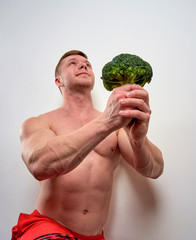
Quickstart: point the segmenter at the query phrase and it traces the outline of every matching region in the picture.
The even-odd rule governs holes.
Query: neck
[[[78,115],[88,114],[94,110],[92,99],[90,91],[83,93],[85,92],[74,91],[76,92],[71,91],[73,92],[63,92],[63,103],[62,108],[67,111],[71,113],[71,114]]]

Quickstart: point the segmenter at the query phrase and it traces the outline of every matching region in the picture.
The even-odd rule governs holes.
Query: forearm
[[[79,129],[69,134],[61,135],[53,137],[49,139],[39,148],[35,149],[29,161],[29,168],[32,174],[39,180],[45,179],[58,176],[69,172],[79,165],[89,153],[93,150],[95,146],[99,144],[110,132],[105,126],[104,121],[100,116],[94,120],[88,123]]]
[[[161,151],[154,144],[149,141],[147,137],[146,137],[140,142],[136,142],[130,141],[132,147],[134,159],[133,160],[133,164],[135,169],[144,176],[152,178],[156,178],[160,176],[162,174],[164,165],[163,163],[163,159]]]

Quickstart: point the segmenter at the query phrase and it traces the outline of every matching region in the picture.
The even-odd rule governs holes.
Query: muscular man
[[[161,151],[149,141],[146,135],[148,128],[151,111],[149,105],[149,97],[147,91],[137,84],[128,84],[113,90],[109,98],[104,112],[97,111],[93,106],[91,94],[94,84],[94,75],[92,67],[85,54],[80,51],[73,50],[64,54],[57,65],[55,75],[55,82],[62,94],[63,100],[62,106],[55,110],[27,120],[23,124],[21,133],[22,149],[22,157],[28,169],[35,178],[40,181],[40,192],[37,203],[36,210],[31,214],[20,214],[18,225],[14,227],[12,239],[28,240],[33,239],[104,239],[102,230],[107,218],[112,189],[113,173],[118,164],[121,157],[141,174],[146,177],[155,178],[159,177],[163,170],[163,161]]]

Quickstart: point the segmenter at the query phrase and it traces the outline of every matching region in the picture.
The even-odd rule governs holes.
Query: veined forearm
[[[156,178],[160,176],[162,174],[163,170],[163,160],[161,151],[153,144],[149,141],[147,137],[146,137],[142,143],[135,143],[131,142],[132,147],[134,155],[134,165],[135,169],[139,172],[144,176],[152,178]]]
[[[49,178],[58,176],[69,172],[79,165],[88,154],[106,137],[110,134],[110,131],[106,129],[104,122],[100,116],[94,120],[88,123],[79,129],[69,134],[56,136],[51,138],[46,142],[44,146],[34,151],[29,162],[29,168],[32,174],[39,180],[43,180]]]

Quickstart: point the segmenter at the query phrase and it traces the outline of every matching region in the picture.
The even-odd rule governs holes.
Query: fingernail
[[[124,103],[125,101],[125,99],[120,99],[120,103]]]
[[[124,115],[125,113],[125,111],[124,110],[120,110],[119,113],[120,115]]]
[[[130,97],[132,94],[132,92],[129,92],[125,95],[128,97]]]

